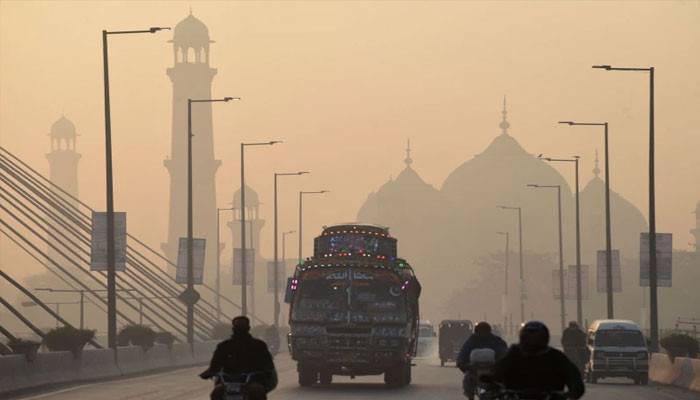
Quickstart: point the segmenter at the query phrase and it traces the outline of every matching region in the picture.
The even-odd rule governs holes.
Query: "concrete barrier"
[[[205,364],[209,361],[217,343],[213,342],[195,343],[194,356],[190,344],[182,343],[174,344],[170,349],[163,345],[156,345],[145,352],[139,347],[131,346],[118,348],[116,362],[113,349],[86,349],[77,357],[69,352],[60,352],[38,353],[32,362],[28,362],[23,355],[0,356],[0,394],[49,385],[93,380],[146,372],[166,368],[172,368]]]
[[[676,386],[689,389],[695,391],[700,391],[700,359],[693,359],[678,357],[672,362],[667,354],[653,353],[650,362],[649,376],[652,381],[664,384]]]

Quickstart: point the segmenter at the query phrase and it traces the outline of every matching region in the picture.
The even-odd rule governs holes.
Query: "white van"
[[[641,329],[635,322],[627,320],[596,320],[589,326],[587,337],[587,344],[590,354],[586,367],[586,375],[588,383],[597,383],[598,379],[608,377],[625,377],[633,379],[636,384],[647,385],[648,379],[649,353],[644,335]]]

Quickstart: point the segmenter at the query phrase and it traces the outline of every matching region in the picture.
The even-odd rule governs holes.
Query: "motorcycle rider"
[[[497,360],[504,356],[508,348],[507,344],[499,337],[493,334],[491,326],[487,322],[483,321],[476,324],[474,332],[464,343],[459,353],[457,360],[457,367],[464,373],[463,384],[464,394],[471,400],[474,398],[475,387],[477,383],[469,370],[470,357],[473,350],[480,349],[490,349],[494,351]]]
[[[564,352],[575,365],[581,370],[582,370],[588,355],[586,344],[586,334],[575,321],[571,321],[568,326],[563,332],[561,342]]]
[[[519,336],[519,343],[511,347],[503,358],[497,362],[494,371],[493,379],[497,382],[504,384],[507,389],[530,392],[535,396],[544,392],[552,392],[568,390],[567,396],[571,399],[580,399],[586,390],[578,368],[560,351],[549,346],[549,331],[546,325],[539,321],[530,321],[522,325]]]
[[[265,342],[252,337],[250,333],[250,320],[244,316],[237,316],[232,321],[232,337],[218,344],[211,360],[209,368],[200,374],[201,379],[210,379],[220,372],[235,376],[239,374],[244,374],[254,372],[260,372],[246,388],[249,400],[265,399],[267,393],[273,390],[277,384],[277,375],[272,357]],[[225,392],[225,386],[219,382],[209,396],[213,400],[221,400]]]

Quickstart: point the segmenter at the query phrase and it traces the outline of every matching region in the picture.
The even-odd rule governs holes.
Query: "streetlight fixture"
[[[580,217],[579,188],[579,156],[574,156],[570,159],[562,158],[540,157],[541,159],[550,162],[573,162],[575,166],[575,187],[576,193],[575,197],[576,209],[576,279],[577,315],[577,319],[579,326],[583,326],[582,284],[581,267],[580,235]]]
[[[521,322],[525,322],[525,283],[524,279],[523,258],[523,248],[522,241],[523,243],[522,230],[522,207],[511,207],[502,205],[496,206],[503,210],[517,210],[518,214],[518,222],[519,254],[519,266],[520,284],[519,282],[520,290],[520,300]]]
[[[241,312],[243,316],[247,316],[247,277],[246,254],[246,240],[245,217],[245,172],[244,151],[246,146],[270,146],[283,142],[279,140],[274,140],[272,141],[263,142],[241,143],[240,145],[241,159],[241,194],[240,198],[241,242]]]
[[[651,346],[653,350],[658,350],[658,340],[659,336],[658,325],[658,305],[657,292],[658,286],[656,244],[655,192],[655,139],[654,98],[654,67],[613,67],[609,65],[596,65],[591,68],[598,69],[602,69],[609,71],[649,72],[649,183],[649,278],[650,300],[650,336]]]
[[[614,318],[613,284],[612,271],[612,250],[611,227],[610,192],[609,159],[608,132],[609,127],[608,122],[585,122],[563,121],[559,121],[559,124],[563,124],[571,126],[599,126],[604,128],[604,141],[605,163],[605,200],[606,222],[606,282],[607,304],[607,318],[610,319]]]
[[[324,194],[330,192],[327,190],[322,190],[318,191],[299,191],[299,214],[298,237],[298,264],[301,264],[303,262],[302,253],[303,227],[302,223],[303,219],[303,195],[320,194]]]
[[[192,345],[194,342],[194,306],[200,297],[194,288],[194,283],[193,264],[194,260],[193,249],[193,204],[192,141],[192,107],[193,103],[203,103],[226,102],[233,100],[240,100],[240,97],[225,97],[217,99],[188,99],[187,102],[187,204],[187,288],[181,295],[180,299],[187,305],[187,341]]]
[[[170,27],[151,27],[145,30],[113,31],[102,30],[103,69],[104,99],[105,115],[105,153],[106,175],[107,251],[107,273],[108,315],[108,347],[116,349],[117,345],[116,337],[117,331],[116,306],[116,282],[115,259],[114,216],[113,185],[112,156],[111,131],[111,115],[109,81],[108,44],[108,35],[113,35],[147,33],[155,33],[162,30],[170,30]]]
[[[560,302],[561,324],[562,333],[564,330],[566,325],[565,300],[564,278],[563,259],[563,242],[562,223],[561,200],[561,185],[548,185],[528,184],[525,186],[533,188],[557,188],[558,212],[558,228],[559,236],[558,234],[559,250],[559,268],[560,272],[559,276],[560,292]]]
[[[59,327],[61,319],[60,312],[60,305],[67,305],[82,304],[76,300],[71,302],[44,302],[45,305],[51,305],[55,306],[56,319],[55,326],[57,328]],[[20,304],[25,307],[33,307],[38,306],[38,303],[31,301],[25,301]]]
[[[297,171],[299,172],[281,173],[274,173],[274,237],[273,241],[274,253],[274,308],[273,312],[274,314],[274,327],[278,329],[279,325],[280,304],[279,301],[279,287],[278,276],[279,272],[278,247],[278,187],[277,185],[279,176],[300,176],[305,174],[309,174],[309,171]]]

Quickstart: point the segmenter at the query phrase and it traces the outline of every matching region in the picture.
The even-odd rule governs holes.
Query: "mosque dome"
[[[259,197],[256,191],[249,186],[245,184],[245,204],[246,208],[254,208],[260,205]],[[233,204],[232,202],[234,208],[239,208],[241,201],[241,192],[240,188],[234,193],[233,200]]]
[[[188,16],[177,24],[174,29],[173,41],[177,46],[198,48],[199,47],[206,47],[212,42],[209,38],[209,32],[207,26],[202,21],[195,17],[190,13]]]
[[[580,196],[582,244],[582,256],[583,262],[592,265],[596,263],[596,251],[605,249],[605,181],[599,177],[598,158],[596,153],[595,166],[593,171],[594,176],[581,191]],[[629,201],[611,189],[610,194],[611,223],[612,227],[611,234],[612,248],[620,250],[622,259],[637,259],[639,255],[640,233],[648,231],[647,221],[641,211]]]
[[[62,115],[58,120],[53,123],[51,127],[50,134],[53,138],[60,139],[74,139],[76,136],[76,128],[74,124],[68,119]]]

